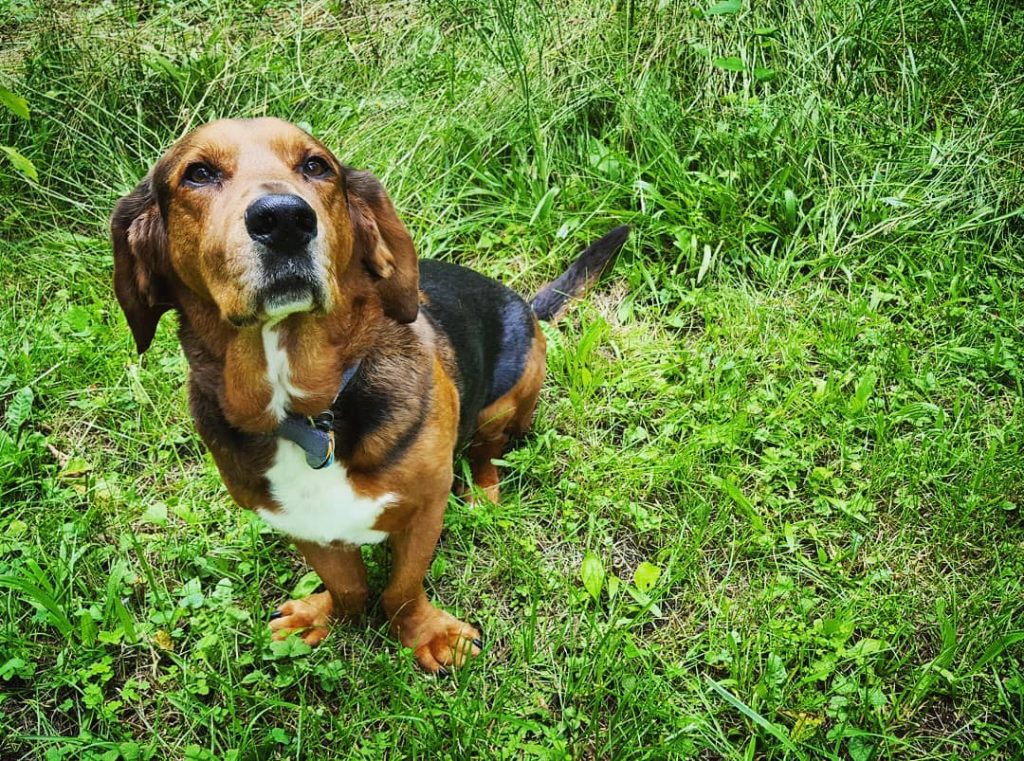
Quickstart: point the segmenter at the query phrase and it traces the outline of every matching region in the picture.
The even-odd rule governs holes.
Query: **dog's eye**
[[[321,178],[329,174],[330,169],[325,160],[319,157],[314,156],[305,160],[301,166],[302,173],[308,178],[314,179]]]
[[[212,184],[219,179],[219,173],[207,164],[196,162],[187,167],[183,176],[185,181],[191,185],[200,186]]]

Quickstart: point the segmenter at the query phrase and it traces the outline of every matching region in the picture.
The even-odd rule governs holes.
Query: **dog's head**
[[[196,129],[175,143],[131,193],[119,200],[112,218],[115,290],[140,352],[149,348],[162,312],[181,305],[183,288],[191,297],[216,307],[220,319],[239,328],[278,321],[296,312],[328,313],[345,305],[346,294],[339,284],[353,266],[371,280],[384,314],[401,323],[415,320],[418,309],[418,271],[414,246],[382,186],[371,174],[345,168],[323,144],[297,127],[275,118],[248,120],[220,120]]]

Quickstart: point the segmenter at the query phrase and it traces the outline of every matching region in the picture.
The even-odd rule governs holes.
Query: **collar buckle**
[[[326,455],[321,463],[315,464],[309,461],[309,456],[307,453],[307,463],[315,470],[323,469],[333,464],[335,460],[335,434],[333,429],[326,432],[327,436],[327,450]]]
[[[311,461],[310,453],[307,453],[307,462],[313,469],[318,470],[329,466],[334,463],[335,447],[335,433],[333,429],[334,417],[332,410],[326,410],[313,417],[306,418],[311,427],[327,436],[326,448],[326,453],[323,460],[317,465],[315,461]]]
[[[328,409],[314,416],[287,415],[278,428],[276,435],[293,442],[304,450],[307,464],[316,471],[325,468],[335,463],[335,434],[334,427],[335,417],[332,409]],[[361,360],[357,360],[355,364],[343,373],[340,385],[332,406],[354,377],[361,364]]]
[[[332,410],[326,410],[313,417],[308,418],[310,425],[317,430],[327,433],[333,433],[334,415]]]

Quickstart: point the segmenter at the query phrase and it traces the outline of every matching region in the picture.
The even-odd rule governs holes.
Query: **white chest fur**
[[[336,463],[317,471],[308,465],[303,449],[291,441],[279,439],[273,464],[266,474],[272,496],[279,506],[277,511],[261,509],[257,511],[272,528],[295,538],[322,544],[338,541],[353,544],[378,543],[386,537],[387,533],[371,529],[377,518],[395,498],[390,494],[374,498],[355,493],[342,463]],[[267,365],[267,376],[273,392],[269,408],[279,420],[285,416],[290,400],[303,394],[291,382],[288,355],[273,324],[263,328],[263,342]]]
[[[276,325],[269,323],[262,328],[263,345],[267,367],[267,378],[272,390],[272,396],[268,407],[279,421],[287,415],[287,405],[291,398],[298,398],[304,395],[303,391],[292,384],[288,354],[285,348],[281,344],[280,337],[276,329]]]
[[[272,496],[281,508],[277,511],[259,510],[261,517],[275,529],[295,538],[323,544],[339,541],[351,544],[377,543],[386,538],[387,533],[371,529],[377,518],[395,498],[389,494],[374,498],[356,494],[341,463],[337,463],[320,470],[314,470],[307,464],[304,451],[291,441],[279,440],[273,466],[266,473]]]

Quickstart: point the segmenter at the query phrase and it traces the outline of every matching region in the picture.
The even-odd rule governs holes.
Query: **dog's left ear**
[[[355,254],[375,279],[385,315],[401,323],[411,323],[417,318],[419,306],[417,255],[410,235],[397,215],[390,199],[377,179],[370,173],[347,169],[345,173],[349,211],[353,226]]]

